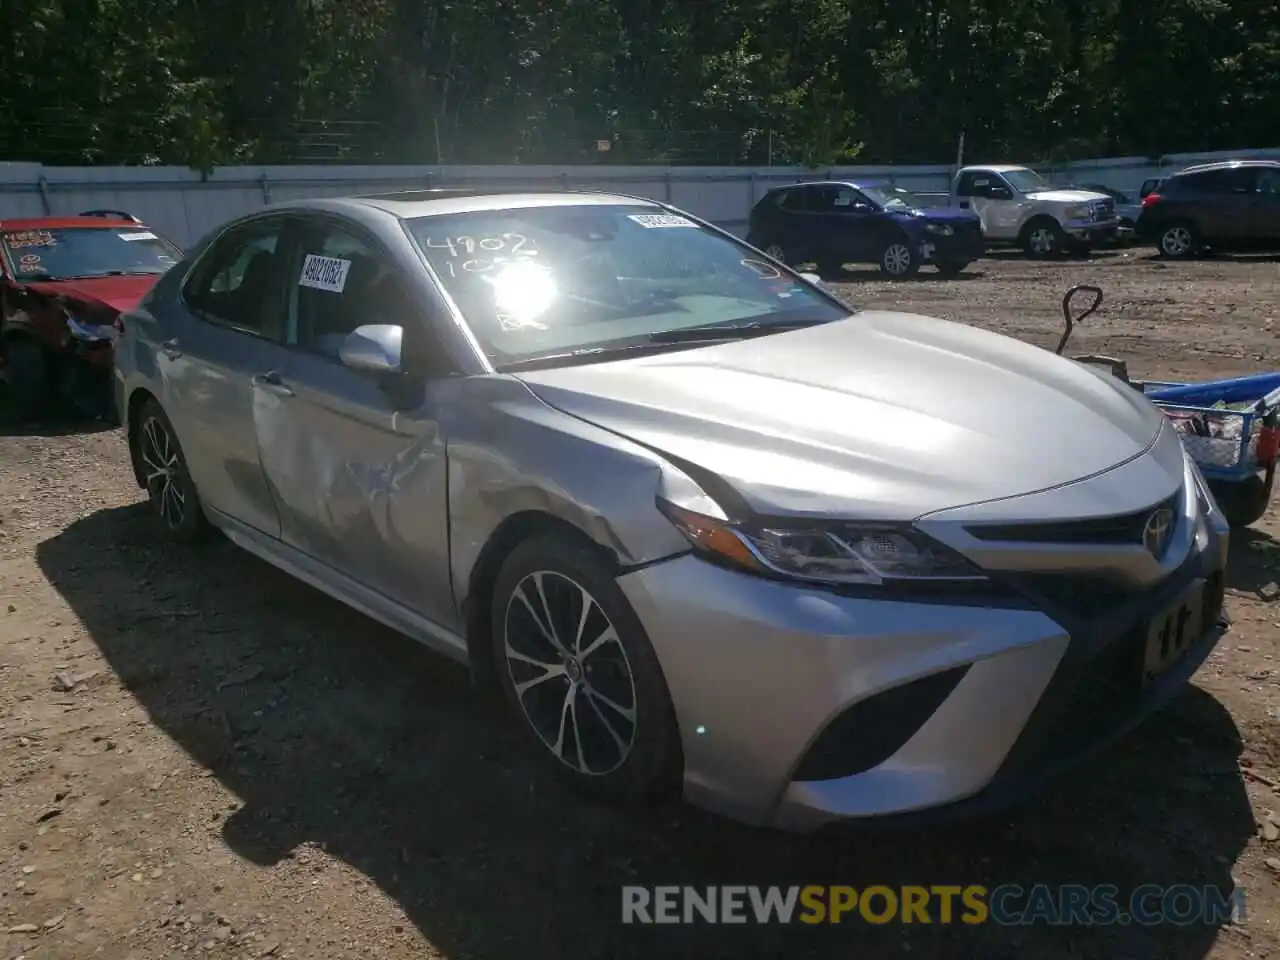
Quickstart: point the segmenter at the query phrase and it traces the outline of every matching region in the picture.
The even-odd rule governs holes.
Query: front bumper
[[[919,240],[922,260],[928,263],[961,263],[966,264],[982,257],[986,251],[980,227],[971,230],[961,229],[950,235],[924,233]]]
[[[1222,575],[1226,556],[1226,531],[1207,521],[1184,562],[1161,582],[1095,619],[1051,615],[1030,602],[907,601],[853,596],[755,577],[722,568],[689,555],[627,574],[618,580],[648,631],[671,691],[683,745],[685,797],[692,803],[748,823],[805,831],[850,818],[974,812],[1013,801],[1053,774],[1111,742],[1181,690],[1221,636]],[[1122,684],[1119,670],[1145,635],[1145,625],[1199,577],[1210,583],[1203,627],[1182,660],[1141,690]]]
[[[1112,240],[1117,237],[1120,227],[1119,218],[1113,218],[1105,221],[1081,220],[1068,220],[1063,222],[1062,227],[1064,232],[1073,239],[1081,241],[1100,242]]]

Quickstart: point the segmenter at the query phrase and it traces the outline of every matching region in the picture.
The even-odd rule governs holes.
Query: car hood
[[[948,223],[971,222],[980,222],[978,215],[971,210],[941,207],[922,207],[905,214],[906,216],[926,222],[941,222]]]
[[[1070,203],[1084,203],[1111,199],[1105,195],[1090,191],[1070,189],[1054,189],[1033,192],[1027,195],[1028,199],[1039,201]]]
[[[518,376],[548,405],[656,450],[678,464],[692,464],[730,483],[756,512],[781,515],[838,515],[873,519],[909,520],[933,511],[1034,492],[1096,474],[1141,454],[1156,438],[1164,419],[1154,406],[1114,378],[1019,341],[957,323],[911,314],[867,311],[835,323],[675,353],[522,373]]]
[[[25,283],[26,288],[50,296],[61,297],[98,309],[105,307],[117,313],[134,308],[157,281],[158,275],[136,275],[132,276],[101,277]]]

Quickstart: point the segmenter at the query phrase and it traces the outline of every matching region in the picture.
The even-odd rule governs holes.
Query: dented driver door
[[[263,386],[281,395],[270,420],[258,420],[261,463],[276,499],[284,542],[339,572],[442,625],[452,626],[454,605],[449,579],[444,444],[425,383],[415,402],[406,402],[404,392],[388,389],[388,378],[344,365],[338,351],[344,335],[364,323],[410,322],[408,317],[392,317],[369,289],[371,260],[378,255],[367,239],[327,229],[304,237],[292,260],[288,349],[281,347],[271,362],[272,383]],[[316,270],[317,258],[323,258],[327,270]]]

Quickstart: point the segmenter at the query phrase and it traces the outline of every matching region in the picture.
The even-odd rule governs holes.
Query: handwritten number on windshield
[[[478,239],[468,236],[437,238],[427,237],[424,245],[429,249],[441,249],[448,250],[451,257],[465,256],[470,258],[479,250],[493,253],[506,250],[509,254],[532,254],[537,251],[524,249],[532,243],[525,235],[507,232],[497,236],[483,237]]]

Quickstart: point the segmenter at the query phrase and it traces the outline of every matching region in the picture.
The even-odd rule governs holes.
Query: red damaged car
[[[68,405],[85,416],[114,420],[111,385],[114,335],[120,314],[136,305],[164,272],[182,257],[181,250],[130,215],[111,211],[98,211],[78,216],[0,220],[0,362],[20,417],[31,420]]]

